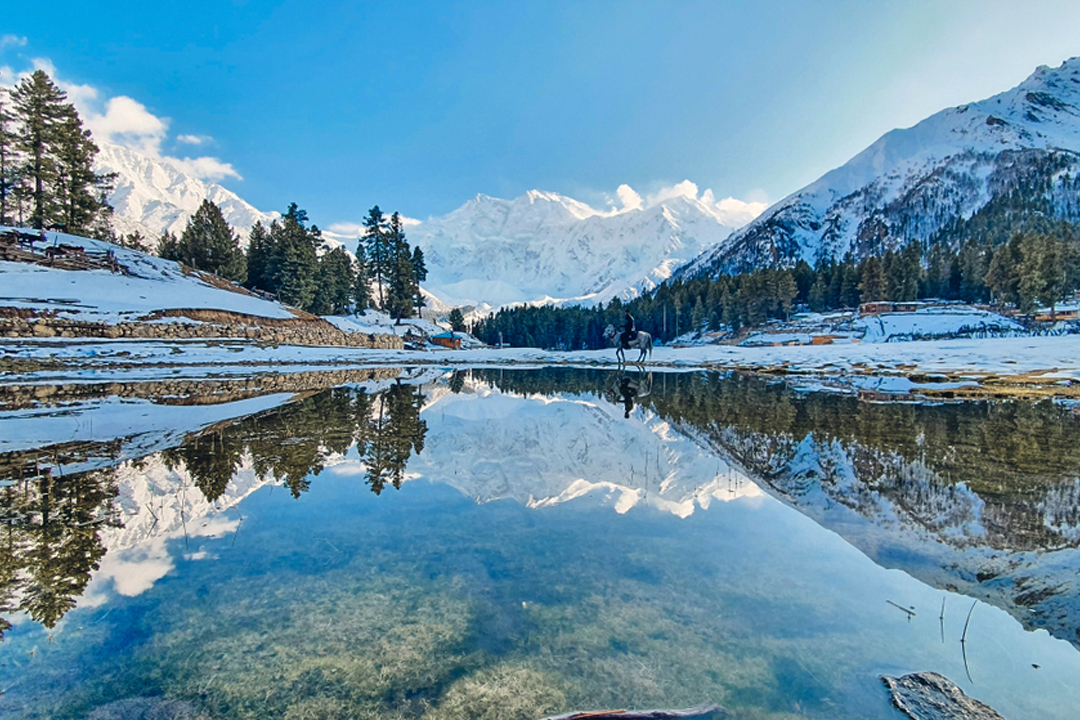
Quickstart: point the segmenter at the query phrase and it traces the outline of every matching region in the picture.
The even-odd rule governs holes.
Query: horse
[[[643,363],[647,355],[651,357],[653,342],[652,336],[648,333],[643,331],[638,331],[635,338],[631,340],[627,343],[627,347],[631,349],[638,349],[641,353],[635,363],[639,365]],[[616,346],[616,356],[620,365],[624,365],[626,361],[624,350],[621,343],[621,336],[613,325],[608,324],[604,332],[604,337],[610,341],[614,342]]]

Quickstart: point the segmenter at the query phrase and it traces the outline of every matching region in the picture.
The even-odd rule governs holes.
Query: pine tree
[[[885,299],[887,278],[883,268],[877,257],[871,256],[864,261],[862,275],[859,287],[863,298],[870,302]]]
[[[389,222],[386,233],[387,253],[391,261],[387,278],[389,291],[386,300],[385,310],[399,322],[403,318],[412,316],[414,298],[419,292],[416,276],[412,263],[412,254],[404,232],[400,214],[395,212]]]
[[[179,240],[175,234],[167,230],[163,233],[157,244],[156,252],[159,257],[170,260],[178,260],[180,256],[179,245]]]
[[[386,309],[383,285],[385,279],[389,276],[391,269],[391,256],[388,245],[386,219],[377,204],[369,210],[369,215],[363,220],[364,230],[362,241],[366,248],[366,257],[369,269],[369,276],[376,286],[378,301],[378,309]]]
[[[464,332],[466,328],[463,314],[459,308],[453,308],[450,312],[448,318],[452,331],[457,332]]]
[[[308,230],[306,226],[307,214],[293,202],[280,222],[275,221],[270,228],[270,244],[273,249],[274,278],[273,283],[280,302],[307,310],[314,300],[317,288],[316,277],[318,260],[316,253],[317,229]]]
[[[251,228],[247,250],[247,277],[244,285],[249,288],[262,290],[266,292],[274,292],[275,288],[273,283],[274,271],[272,264],[272,249],[270,245],[270,238],[266,228],[262,225],[261,221],[257,221]]]
[[[177,257],[167,258],[182,262],[195,269],[212,273],[233,281],[242,282],[246,280],[246,259],[239,247],[239,239],[226,222],[218,206],[212,202],[204,199],[198,210],[190,217],[177,245],[176,252]]]
[[[111,211],[106,200],[115,176],[93,173],[92,164],[98,150],[88,131],[84,130],[75,108],[66,102],[66,93],[56,86],[44,71],[38,70],[23,80],[10,94],[16,125],[13,144],[21,159],[16,185],[11,186],[12,194],[20,201],[24,198],[30,201],[29,225],[38,229],[62,224],[68,232],[104,236],[109,235],[108,216]]]
[[[418,245],[413,251],[411,261],[413,280],[415,295],[415,306],[418,317],[420,314],[420,310],[426,304],[420,291],[421,283],[426,280],[428,273],[426,266],[423,252]]]
[[[23,173],[31,188],[30,193],[32,204],[28,224],[35,228],[42,228],[51,223],[60,215],[58,199],[54,190],[57,174],[54,151],[58,136],[58,126],[64,119],[66,94],[52,82],[44,71],[38,70],[18,84],[12,93],[12,101],[20,126],[17,137],[19,148],[24,157]]]
[[[358,245],[355,257],[355,267],[353,296],[356,312],[363,313],[372,303],[370,269],[366,258],[365,247],[362,240]]]
[[[16,221],[11,213],[12,197],[12,192],[16,184],[16,142],[17,138],[14,131],[14,123],[15,117],[11,112],[11,103],[6,89],[0,87],[0,225],[13,225]]]
[[[323,254],[318,261],[319,273],[318,271],[319,283],[311,312],[320,315],[339,315],[347,313],[354,292],[355,276],[352,260],[342,247],[338,247]]]

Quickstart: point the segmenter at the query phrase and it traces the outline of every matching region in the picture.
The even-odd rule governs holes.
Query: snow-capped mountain
[[[117,173],[116,187],[108,200],[114,209],[113,225],[119,235],[137,231],[148,240],[155,243],[165,230],[179,235],[184,229],[188,219],[206,198],[220,207],[227,222],[239,235],[244,246],[251,228],[257,220],[269,224],[279,213],[260,211],[221,185],[207,182],[182,172],[166,161],[150,157],[115,144],[98,140],[99,152],[95,160],[95,171]]]
[[[890,131],[847,163],[782,200],[718,246],[677,271],[680,277],[750,269],[766,266],[791,266],[801,258],[812,264],[822,257],[842,258],[849,250],[857,258],[901,246],[911,240],[927,241],[959,219],[968,219],[992,200],[1014,193],[1038,194],[1053,215],[1068,219],[1080,217],[1076,196],[1076,179],[1080,171],[1080,56],[1052,69],[1043,65],[1017,87],[985,100],[944,110],[909,128]]]
[[[480,194],[449,214],[408,229],[409,240],[423,249],[429,273],[426,288],[446,302],[455,305],[502,304],[567,299],[604,302],[616,296],[630,298],[667,280],[673,270],[732,233],[733,225],[712,202],[688,196],[676,197],[648,207],[605,212],[565,196],[535,190],[509,201]]]

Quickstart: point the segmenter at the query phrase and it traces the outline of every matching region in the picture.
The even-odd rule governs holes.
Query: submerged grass
[[[618,538],[588,513],[538,513],[509,504],[438,506],[442,496],[401,510],[366,493],[364,501],[387,513],[367,516],[346,504],[339,516],[316,513],[321,541],[311,540],[311,521],[245,523],[239,549],[223,545],[217,562],[191,562],[138,599],[129,613],[118,613],[112,636],[127,629],[128,644],[109,644],[107,631],[79,659],[94,666],[40,716],[84,718],[118,698],[160,696],[208,719],[534,720],[572,710],[693,706],[709,700],[728,706],[735,718],[779,720],[797,712],[829,718],[836,674],[851,674],[851,666],[829,667],[821,645],[855,644],[848,630],[805,623],[801,592],[770,573],[749,584],[731,582],[719,564],[688,556],[688,540],[654,536],[648,522],[625,522]],[[762,621],[798,630],[762,632]]]

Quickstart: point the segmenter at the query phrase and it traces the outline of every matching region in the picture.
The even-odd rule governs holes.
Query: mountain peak
[[[774,265],[791,266],[801,259],[813,264],[826,257],[840,258],[850,251],[857,259],[917,240],[927,242],[950,223],[969,218],[999,194],[1014,192],[1027,182],[1051,183],[1051,196],[1062,174],[1080,173],[1080,58],[1071,58],[1055,69],[1042,65],[1016,87],[983,100],[945,109],[908,128],[891,130],[845,164],[778,202],[713,250],[677,272],[679,276],[732,272]]]
[[[206,198],[220,207],[227,223],[237,232],[244,244],[253,225],[258,221],[268,224],[278,217],[278,213],[260,211],[223,186],[205,181],[185,173],[166,160],[151,157],[106,141],[95,141],[100,150],[95,160],[95,170],[117,173],[118,179],[109,201],[114,208],[114,222],[117,232],[123,234],[138,232],[151,242],[155,242],[166,231],[179,234],[185,229],[188,219]]]

